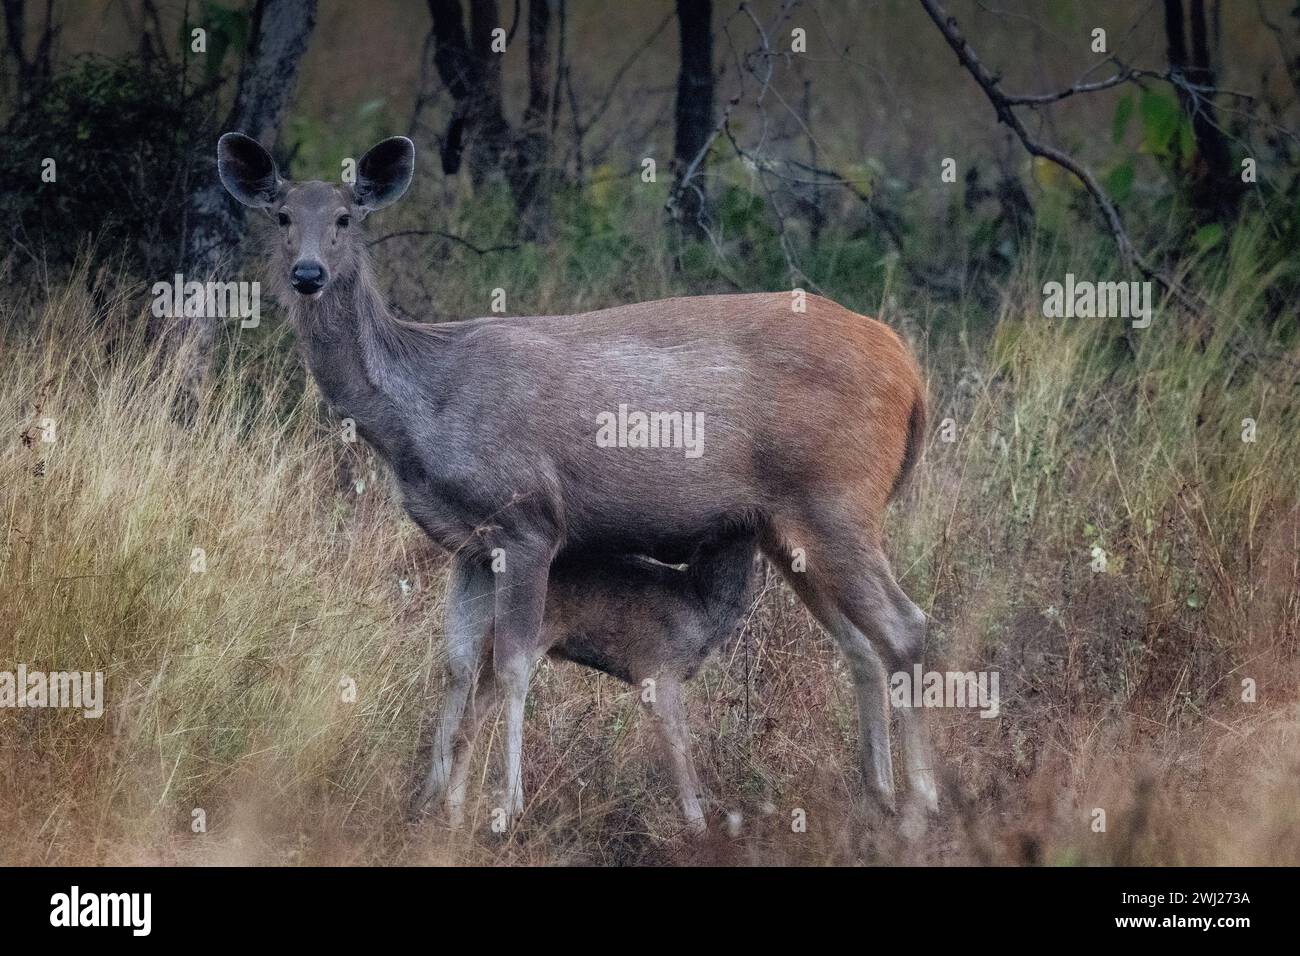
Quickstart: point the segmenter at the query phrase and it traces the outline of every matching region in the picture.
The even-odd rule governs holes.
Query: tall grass
[[[1001,674],[1001,717],[956,710],[934,714],[947,780],[944,814],[916,841],[860,803],[852,693],[835,649],[772,574],[740,637],[692,685],[690,704],[697,760],[715,805],[711,838],[684,840],[630,690],[569,665],[543,664],[533,688],[526,727],[527,818],[509,837],[489,833],[490,773],[476,773],[473,827],[458,835],[403,822],[429,709],[441,697],[440,636],[444,561],[401,514],[382,468],[322,414],[272,323],[233,351],[188,427],[171,413],[180,382],[134,330],[146,326],[138,289],[107,292],[85,271],[28,305],[7,301],[1,325],[12,330],[0,357],[0,542],[0,668],[105,671],[108,709],[98,722],[64,710],[0,709],[0,863],[360,862],[1300,862],[1298,681],[1300,424],[1294,358],[1251,336],[1267,276],[1253,267],[1248,243],[1206,284],[1211,308],[1199,318],[1161,309],[1151,329],[1124,337],[1121,320],[1044,320],[1041,284],[1063,270],[1052,256],[1028,256],[991,311],[977,300],[942,307],[905,288],[885,317],[915,339],[930,373],[933,426],[923,467],[891,517],[890,544],[903,585],[932,616],[929,660],[937,669],[995,669]],[[634,280],[623,266],[601,272],[577,238],[560,236],[554,254],[584,307],[671,292],[679,280],[659,253]],[[526,294],[561,311],[560,290],[527,251],[438,286],[442,302],[475,302],[496,269],[535,277]],[[878,287],[838,290],[855,304],[886,299]],[[47,418],[57,429],[50,443],[32,425]],[[1245,417],[1256,420],[1256,441],[1241,440]],[[1255,702],[1243,701],[1243,679],[1255,681]]]

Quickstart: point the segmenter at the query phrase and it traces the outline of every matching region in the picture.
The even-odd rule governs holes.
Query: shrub
[[[0,176],[8,186],[0,196],[0,211],[24,260],[67,269],[89,238],[98,238],[101,254],[119,255],[132,274],[162,274],[179,262],[186,198],[199,155],[199,145],[212,142],[216,109],[216,80],[194,87],[187,80],[183,67],[126,58],[80,57],[16,111],[0,136]],[[46,159],[53,159],[54,182],[45,182]]]

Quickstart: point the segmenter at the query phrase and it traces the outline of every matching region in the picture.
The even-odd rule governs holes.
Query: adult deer
[[[894,806],[885,669],[910,671],[922,658],[926,617],[897,586],[880,545],[885,507],[918,458],[926,415],[917,365],[899,338],[885,326],[814,295],[796,312],[790,293],[682,297],[566,316],[497,317],[428,325],[395,320],[376,287],[359,222],[403,196],[414,174],[414,145],[402,136],[383,140],[360,159],[354,186],[284,182],[268,152],[247,136],[228,132],[218,143],[218,172],[233,197],[278,219],[279,237],[272,266],[309,368],[325,397],[389,463],[409,514],[432,540],[454,555],[448,598],[449,687],[425,795],[457,801],[457,750],[464,752],[462,722],[486,660],[504,710],[506,812],[513,818],[523,810],[521,755],[525,698],[532,667],[542,653],[549,575],[558,557],[640,554],[671,563],[709,563],[739,535],[750,534],[844,651],[857,691],[864,776],[881,803]],[[675,447],[602,447],[597,438],[602,417],[624,409],[695,415],[701,455]],[[929,746],[919,710],[900,709],[901,749],[910,790],[928,808],[938,803]]]

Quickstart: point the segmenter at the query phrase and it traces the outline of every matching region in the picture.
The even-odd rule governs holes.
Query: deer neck
[[[334,280],[317,301],[294,296],[290,313],[307,366],[326,400],[342,416],[352,418],[366,435],[381,438],[376,433],[398,397],[394,392],[397,358],[391,351],[395,323],[373,281],[368,264],[363,261],[352,275]]]

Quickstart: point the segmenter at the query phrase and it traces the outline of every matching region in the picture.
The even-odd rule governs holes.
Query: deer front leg
[[[516,820],[523,813],[522,760],[523,723],[528,684],[537,655],[545,606],[549,570],[554,551],[547,549],[526,549],[517,547],[504,549],[504,567],[496,574],[493,660],[497,689],[504,706],[504,769],[505,811],[508,821]]]
[[[426,781],[415,805],[417,812],[448,794],[454,757],[468,701],[479,678],[494,610],[494,578],[489,568],[461,556],[452,565],[447,594],[445,645],[447,657],[447,687]]]
[[[481,673],[477,686],[471,694],[461,722],[461,731],[455,747],[450,770],[450,780],[446,795],[446,805],[449,825],[454,829],[463,826],[468,774],[475,745],[483,724],[494,706],[496,697],[495,677],[489,668]]]
[[[642,682],[641,698],[653,722],[663,759],[677,788],[679,805],[687,828],[694,833],[706,832],[706,822],[700,803],[701,790],[690,752],[690,735],[683,698],[684,688],[676,677],[666,674],[661,674],[654,679],[652,690]]]

